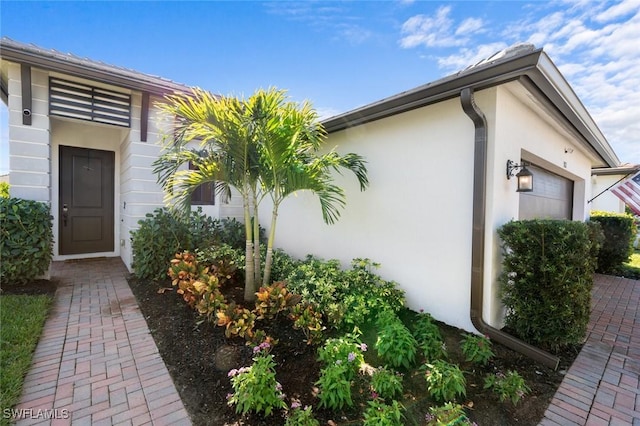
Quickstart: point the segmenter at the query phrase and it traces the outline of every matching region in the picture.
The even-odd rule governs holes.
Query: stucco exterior
[[[475,330],[469,315],[470,308],[474,149],[474,125],[464,111],[459,96],[361,123],[347,124],[329,134],[327,149],[334,147],[341,153],[356,152],[366,157],[371,186],[366,192],[360,192],[353,176],[337,176],[338,183],[347,192],[347,206],[337,224],[329,226],[322,222],[318,199],[307,192],[285,200],[280,209],[276,245],[300,258],[310,253],[326,259],[336,258],[347,268],[353,257],[365,257],[381,264],[380,273],[385,279],[396,281],[405,292],[408,305],[415,310],[424,309],[439,319],[469,331]],[[536,99],[529,86],[518,81],[510,81],[475,92],[475,102],[485,117],[487,130],[486,223],[484,242],[484,283],[482,316],[487,323],[495,327],[502,327],[503,308],[498,298],[498,278],[501,268],[501,244],[496,231],[502,224],[519,218],[520,194],[516,192],[515,179],[506,179],[507,160],[531,162],[535,181],[536,167],[569,179],[573,183],[572,220],[584,220],[588,215],[587,202],[591,194],[591,168],[603,161],[598,153],[583,141],[551,105]],[[358,120],[371,110],[380,115],[384,115],[384,107],[374,104],[349,114],[343,121]],[[266,221],[271,206],[264,206],[262,224]],[[386,103],[398,108],[399,103],[392,99]]]
[[[516,192],[516,181],[506,177],[506,161],[530,162],[535,184],[536,171],[552,173],[572,183],[570,219],[584,221],[592,207],[587,202],[601,183],[591,178],[591,169],[618,167],[619,160],[571,88],[541,49],[521,45],[462,72],[324,121],[328,131],[327,150],[336,147],[340,153],[355,152],[366,158],[371,188],[361,193],[355,177],[336,175],[336,183],[347,191],[347,207],[336,225],[324,225],[318,199],[305,191],[288,198],[281,204],[275,245],[300,258],[311,254],[327,259],[339,259],[346,268],[354,257],[368,258],[383,265],[378,272],[385,279],[395,281],[405,292],[409,308],[426,310],[440,320],[469,331],[479,329],[469,310],[481,311],[482,321],[496,328],[502,325],[503,309],[499,301],[497,278],[500,272],[501,246],[496,231],[502,224],[521,217],[521,194]],[[156,105],[165,93],[190,89],[166,80],[35,48],[2,39],[2,47],[16,59],[2,58],[2,92],[9,108],[10,178],[12,196],[49,202],[54,218],[54,260],[98,256],[120,256],[131,271],[130,233],[144,216],[164,204],[163,194],[152,171],[152,163],[161,152],[162,135],[171,131],[171,121],[163,118]],[[60,145],[105,150],[115,153],[114,251],[62,256],[58,247],[60,215]],[[130,127],[123,127],[49,116],[49,80],[52,76],[131,95]],[[241,198],[236,194],[229,200],[203,208],[212,217],[242,217]],[[30,65],[32,124],[23,124],[21,66]],[[261,224],[268,225],[271,209],[266,199],[261,206]],[[483,120],[476,120],[468,109],[476,108]],[[479,207],[482,211],[482,223],[475,223]],[[486,170],[479,186],[478,171]],[[481,299],[481,309],[471,306]]]
[[[139,227],[138,221],[164,204],[164,195],[152,170],[152,163],[161,154],[163,135],[171,133],[171,121],[164,117],[156,105],[163,100],[160,92],[189,91],[188,87],[114,67],[106,69],[107,75],[133,77],[132,82],[122,85],[105,83],[98,78],[85,78],[84,74],[101,71],[105,65],[70,56],[62,58],[64,67],[69,60],[72,68],[77,65],[77,72],[61,73],[48,68],[49,61],[55,69],[58,54],[3,39],[3,48],[8,47],[26,55],[33,55],[35,63],[43,63],[42,68],[28,62],[13,61],[7,58],[16,52],[3,52],[1,67],[3,88],[9,114],[9,180],[11,196],[45,202],[51,206],[54,238],[53,260],[94,257],[121,257],[128,268],[132,270],[131,232]],[[115,156],[114,208],[114,251],[64,255],[60,254],[60,195],[59,146],[65,146],[96,149],[113,152]],[[49,77],[131,95],[130,127],[123,127],[49,115]],[[236,196],[225,202],[217,202],[213,205],[201,206],[204,212],[213,217],[241,217],[241,198]],[[22,65],[30,65],[31,87],[31,125],[23,125]],[[144,91],[149,97],[146,126],[146,138],[142,138],[143,98]],[[122,87],[139,85],[141,90]]]

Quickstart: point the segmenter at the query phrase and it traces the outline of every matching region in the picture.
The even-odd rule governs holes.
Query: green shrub
[[[492,343],[488,337],[472,334],[464,333],[461,343],[461,348],[462,352],[465,356],[466,361],[471,362],[476,364],[487,365],[488,361],[495,356],[492,350]]]
[[[386,404],[380,399],[376,399],[368,402],[368,406],[364,413],[363,426],[402,426],[404,417],[403,412],[404,408],[400,402],[394,400],[390,404]]]
[[[380,366],[371,376],[371,386],[374,392],[376,392],[381,398],[390,400],[396,398],[401,397],[403,392],[403,380],[402,375],[392,370]]]
[[[10,189],[9,191],[10,186],[9,183],[5,182],[0,182],[0,198],[9,198],[10,196]]]
[[[335,364],[344,366],[346,379],[350,381],[355,378],[364,362],[364,357],[363,353],[367,350],[367,345],[360,342],[359,335],[359,330],[355,329],[354,333],[347,333],[340,337],[327,339],[323,346],[318,351],[318,360],[322,362],[326,365],[333,365]]]
[[[442,360],[437,360],[432,363],[425,365],[427,369],[425,373],[425,378],[427,382],[427,388],[429,395],[438,401],[453,401],[458,396],[466,396],[466,380],[462,372],[457,365],[451,364]]]
[[[133,254],[133,267],[137,276],[143,279],[160,280],[166,277],[169,260],[177,253],[187,250],[194,251],[198,248],[204,248],[224,243],[227,232],[225,227],[231,221],[219,221],[204,214],[201,208],[193,211],[186,220],[164,208],[158,208],[152,213],[147,214],[145,219],[138,221],[139,228],[131,232],[131,239]],[[228,226],[235,227],[235,223]],[[241,248],[244,249],[244,242]]]
[[[591,292],[595,263],[593,243],[590,239],[592,229],[586,223],[561,220],[528,220],[508,222],[497,231],[503,241],[504,256],[503,261],[503,271],[500,277],[502,300],[507,309],[505,323],[517,336],[534,345],[549,349],[557,349],[563,346],[580,343],[585,336],[590,310]]]
[[[166,208],[158,208],[152,213],[146,214],[146,218],[138,222],[139,228],[131,232],[131,240],[133,255],[133,266],[136,276],[142,279],[160,280],[167,277],[168,263],[176,253],[190,249],[187,225]]]
[[[597,268],[598,272],[609,273],[614,273],[627,261],[633,252],[633,246],[632,246],[636,231],[633,216],[626,214],[620,214],[601,211],[592,211],[590,221],[599,223],[604,234],[604,241],[598,255],[598,264]]]
[[[195,251],[198,262],[208,267],[210,272],[214,274],[218,279],[221,286],[237,277],[244,267],[245,259],[245,254],[244,250],[234,248],[224,243],[208,246],[202,249],[196,248]]]
[[[287,415],[286,421],[284,426],[319,426],[320,424],[318,420],[314,417],[311,405],[302,408],[300,403],[297,401],[292,403],[291,408]]]
[[[524,380],[518,372],[510,370],[505,374],[498,372],[494,374],[490,374],[485,377],[484,389],[493,389],[502,403],[506,400],[510,400],[514,406],[527,394],[530,392],[530,388],[526,384]]]
[[[276,380],[275,368],[276,364],[273,359],[273,355],[267,353],[259,350],[251,367],[231,370],[228,375],[231,379],[232,388],[234,392],[228,396],[228,402],[229,406],[236,405],[236,412],[244,414],[249,412],[262,413],[266,416],[271,415],[274,410],[287,408],[281,386]]]
[[[319,387],[320,391],[318,396],[320,400],[319,406],[327,408],[331,410],[340,410],[345,407],[349,407],[353,406],[353,402],[351,394],[351,382],[347,377],[350,370],[348,366],[338,360],[336,363],[330,364],[321,370],[319,379],[315,384]]]
[[[386,311],[381,313],[377,320],[378,336],[375,346],[378,354],[382,359],[394,368],[401,367],[410,368],[415,361],[415,357],[417,350],[417,342],[409,330],[392,311]]]
[[[368,259],[353,259],[351,270],[342,270],[339,261],[335,260],[323,261],[310,256],[300,263],[286,279],[289,290],[301,295],[305,301],[314,304],[325,315],[328,323],[337,329],[348,330],[361,326],[375,319],[379,313],[385,310],[399,311],[404,305],[404,292],[396,287],[396,283],[384,280],[370,271],[379,266]]]
[[[427,361],[433,361],[437,359],[443,359],[447,358],[446,348],[439,329],[435,323],[431,315],[427,313],[420,312],[412,324],[412,333],[418,345]]]
[[[25,283],[45,273],[49,266],[52,256],[53,239],[52,220],[49,205],[40,202],[15,198],[6,198],[0,197],[0,281],[4,283]]]

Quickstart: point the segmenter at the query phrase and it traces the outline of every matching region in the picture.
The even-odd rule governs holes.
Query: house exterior
[[[121,258],[130,270],[132,262],[130,232],[137,228],[138,221],[163,204],[163,194],[152,171],[152,163],[161,151],[163,134],[171,131],[171,120],[161,116],[155,104],[166,94],[190,91],[189,87],[160,78],[55,51],[2,38],[0,42],[0,76],[2,99],[9,109],[9,179],[11,196],[49,203],[52,212],[54,237],[53,260],[60,260],[104,256]],[[201,207],[211,216],[224,217],[237,215],[237,206],[227,203],[211,203]]]
[[[623,164],[618,167],[610,168],[598,168],[592,170],[592,180],[593,196],[590,205],[590,211],[607,211],[617,213],[625,213],[625,203],[618,197],[610,191],[613,186],[627,178],[632,176],[640,170],[640,165],[627,164]]]
[[[546,53],[528,44],[510,49],[456,74],[326,120],[324,124],[329,134],[327,146],[344,153],[357,152],[368,160],[370,188],[362,193],[351,176],[339,177],[339,184],[347,190],[347,206],[337,224],[329,226],[322,223],[318,199],[306,193],[288,199],[280,206],[278,231],[275,244],[297,257],[310,253],[320,257],[339,259],[345,267],[353,257],[369,258],[382,264],[378,272],[386,279],[397,281],[405,291],[408,304],[413,309],[423,309],[441,320],[469,331],[502,327],[503,309],[498,297],[498,277],[501,267],[501,243],[495,231],[503,224],[513,219],[552,218],[583,220],[589,216],[588,200],[592,197],[591,169],[617,167],[620,161],[581,102]],[[506,166],[509,160],[519,163],[525,160],[533,177],[533,192],[516,192],[516,178],[507,178]]]
[[[363,155],[368,163],[370,188],[362,193],[352,176],[337,176],[337,183],[347,191],[347,207],[336,225],[323,224],[318,200],[306,191],[289,198],[280,207],[276,245],[299,258],[308,254],[340,260],[346,268],[353,257],[369,258],[382,265],[377,273],[400,284],[410,308],[427,310],[436,318],[466,330],[487,333],[500,342],[533,352],[497,329],[502,325],[503,309],[497,294],[502,250],[496,230],[509,220],[539,218],[587,219],[595,183],[591,171],[618,168],[620,161],[581,102],[546,53],[527,44],[505,50],[456,74],[323,121],[329,135],[327,147]],[[171,131],[171,120],[161,116],[155,104],[167,93],[189,91],[189,87],[159,78],[3,38],[0,42],[2,98],[9,108],[10,172],[11,195],[50,203],[54,220],[54,260],[99,256],[119,256],[131,270],[130,233],[146,214],[163,205],[163,195],[150,166],[161,151],[162,135]],[[507,171],[508,164],[525,165],[533,175],[533,192],[516,192],[516,177]],[[237,204],[214,203],[205,210],[214,217],[238,216],[241,212]],[[270,206],[261,205],[261,224],[267,224]]]

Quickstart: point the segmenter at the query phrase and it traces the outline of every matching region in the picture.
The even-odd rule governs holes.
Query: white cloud
[[[416,15],[406,20],[402,26],[401,31],[405,36],[401,38],[400,43],[401,47],[406,48],[411,48],[419,46],[432,47],[444,47],[461,46],[465,44],[467,40],[466,38],[456,37],[452,29],[454,21],[449,17],[451,10],[451,6],[441,6],[434,15],[426,15],[422,14]],[[473,25],[473,21],[471,23],[467,25]]]
[[[340,28],[339,33],[340,39],[344,39],[352,45],[357,45],[363,43],[372,37],[372,32],[358,25],[348,24],[344,24],[339,26]]]
[[[329,107],[320,107],[315,109],[318,114],[319,118],[321,121],[328,118],[335,116],[344,111],[342,111],[335,108]]]
[[[544,49],[565,76],[613,147],[622,161],[640,163],[640,97],[637,92],[640,85],[640,49],[637,44],[640,37],[640,0],[624,0],[616,3],[568,0],[557,4],[534,3],[525,10],[526,14],[510,22],[502,23],[483,22],[476,17],[461,18],[457,28],[451,16],[451,6],[442,7],[433,15],[416,15],[406,21],[402,27],[400,45],[404,48],[422,47],[420,54],[434,59],[442,70],[449,72],[466,68],[519,41],[524,40]],[[464,34],[478,33],[473,40],[464,38]],[[447,48],[444,54],[433,48]],[[494,25],[501,30],[492,31]]]
[[[478,18],[466,18],[460,25],[455,32],[456,35],[466,35],[478,32],[483,29],[483,23],[482,19]]]
[[[473,49],[467,48],[463,48],[454,54],[438,58],[437,60],[439,67],[449,71],[461,70],[477,63],[508,47],[507,43],[501,42],[497,42],[479,46]]]
[[[627,14],[631,13],[635,13],[638,11],[640,4],[637,0],[625,0],[605,10],[594,17],[597,22],[607,22],[621,17]]]

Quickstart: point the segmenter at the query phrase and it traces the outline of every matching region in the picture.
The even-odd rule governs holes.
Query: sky
[[[383,1],[164,1],[63,1],[45,2],[0,0],[0,34],[18,41],[131,69],[222,94],[248,97],[258,88],[276,87],[287,90],[292,100],[310,100],[323,118],[365,105],[457,72],[509,46],[519,43],[531,43],[544,49],[575,91],[623,163],[640,163],[640,0],[603,1],[587,0],[533,1],[454,1],[448,2],[409,0]],[[6,118],[6,107],[0,108],[0,174],[8,172]]]

